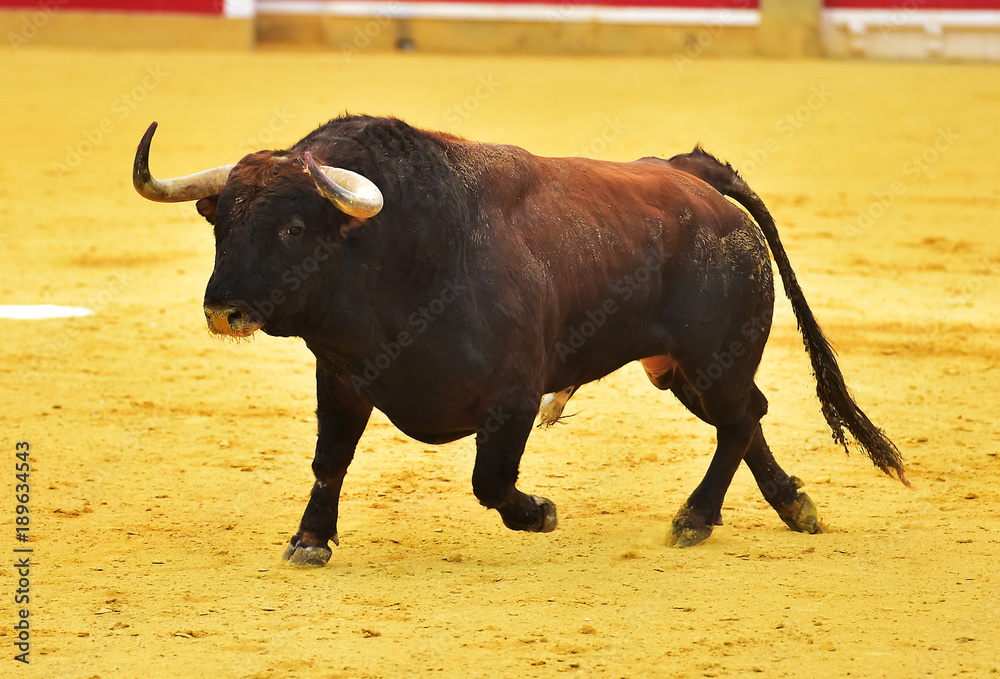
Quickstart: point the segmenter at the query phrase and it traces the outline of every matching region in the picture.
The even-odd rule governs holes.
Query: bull
[[[139,143],[132,177],[141,196],[159,202],[196,201],[197,211],[215,226],[216,260],[204,297],[204,312],[211,332],[242,339],[256,332],[302,338],[316,358],[318,436],[312,468],[316,479],[300,524],[282,556],[291,564],[325,566],[338,539],[338,507],[342,483],[373,408],[382,411],[405,435],[433,445],[476,435],[473,494],[512,530],[549,532],[558,525],[555,503],[516,488],[520,461],[543,399],[542,422],[552,423],[576,388],[638,360],[655,388],[669,390],[696,416],[717,430],[717,446],[705,476],[671,521],[667,543],[682,548],[703,542],[721,520],[722,502],[740,461],[747,463],[765,499],[792,530],[813,533],[822,530],[815,504],[776,462],[760,426],[769,404],[754,380],[772,321],[774,288],[770,250],[810,358],[823,414],[835,440],[848,449],[849,438],[881,470],[907,483],[900,451],[853,401],[830,345],[809,308],[767,208],[732,167],[700,149],[665,160],[651,157],[629,162],[537,157],[516,146],[480,143],[413,127],[395,118],[344,115],[321,126],[287,149],[252,152],[237,163],[167,180],[154,179],[147,164],[155,121]]]

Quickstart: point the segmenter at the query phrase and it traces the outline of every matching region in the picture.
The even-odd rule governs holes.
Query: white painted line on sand
[[[91,308],[51,305],[0,305],[0,318],[32,320],[37,319],[61,318],[87,316],[95,314]]]

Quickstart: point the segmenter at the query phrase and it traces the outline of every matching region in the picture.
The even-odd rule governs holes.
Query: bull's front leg
[[[480,417],[476,433],[477,456],[472,480],[474,493],[482,505],[498,511],[505,525],[510,529],[536,532],[550,532],[557,527],[556,505],[548,499],[523,493],[516,488],[520,459],[538,411],[538,400],[522,399],[514,403],[492,407]]]
[[[337,529],[339,498],[343,482],[358,442],[366,426],[372,410],[372,405],[341,379],[317,364],[317,403],[318,435],[315,455],[312,467],[316,480],[297,532],[291,539],[282,559],[297,566],[324,566],[332,556],[329,540],[339,545]]]

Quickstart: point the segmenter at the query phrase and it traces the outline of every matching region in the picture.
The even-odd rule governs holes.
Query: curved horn
[[[381,192],[373,182],[362,175],[346,169],[327,166],[319,166],[307,150],[304,154],[306,167],[321,194],[329,200],[341,211],[356,218],[365,219],[375,216],[383,208],[383,197]]]
[[[133,184],[138,193],[145,198],[158,202],[181,202],[195,200],[218,194],[225,183],[231,170],[236,165],[228,165],[207,170],[191,175],[163,180],[153,178],[148,167],[149,150],[152,137],[157,127],[157,123],[153,122],[142,137],[136,152],[133,170]]]

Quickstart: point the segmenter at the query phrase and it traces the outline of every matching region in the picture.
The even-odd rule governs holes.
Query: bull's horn
[[[149,150],[152,137],[158,125],[154,121],[148,128],[138,146],[133,166],[133,184],[138,193],[149,200],[160,202],[180,202],[196,200],[218,194],[225,183],[231,170],[236,165],[229,165],[206,170],[195,174],[163,180],[153,178],[148,167]]]
[[[375,216],[383,208],[383,197],[381,192],[373,182],[360,174],[341,168],[318,165],[310,153],[307,150],[304,154],[306,167],[316,184],[319,191],[341,211],[348,215],[361,219],[365,219]]]

